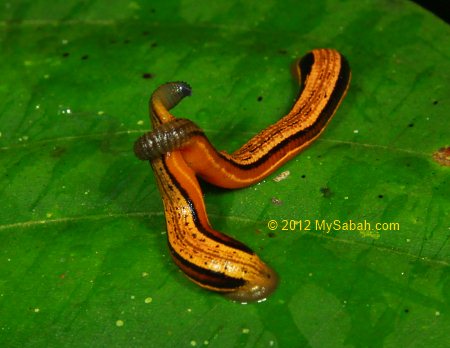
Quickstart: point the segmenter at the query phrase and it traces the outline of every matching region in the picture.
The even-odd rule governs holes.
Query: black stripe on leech
[[[306,78],[310,74],[315,60],[314,57],[314,53],[310,52],[300,59],[297,64],[299,65],[300,69],[300,91],[298,97],[301,95],[305,86]]]
[[[332,93],[330,99],[337,99],[337,104],[340,101],[348,88],[350,82],[351,76],[351,70],[348,62],[346,58],[341,54],[340,53],[341,63],[341,67],[336,84],[335,88]]]
[[[246,284],[245,280],[240,278],[236,278],[230,277],[222,273],[203,268],[196,265],[192,263],[185,259],[175,251],[169,243],[169,249],[173,258],[187,276],[200,283],[204,285],[212,287],[217,289],[230,290],[236,289]]]
[[[197,212],[194,203],[192,202],[184,188],[182,187],[174,177],[168,168],[164,156],[163,157],[162,163],[171,180],[180,192],[187,202],[190,208],[193,220],[196,227],[202,234],[215,241],[222,244],[249,254],[254,255],[253,250],[244,244],[238,241],[233,238],[219,232],[217,231],[218,235],[212,233],[201,224],[198,218]]]

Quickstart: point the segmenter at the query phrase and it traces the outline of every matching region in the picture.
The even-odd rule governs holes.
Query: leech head
[[[167,123],[165,123],[154,129],[154,131],[146,133],[139,138],[137,140],[134,145],[134,152],[137,157],[142,160],[151,160],[159,157],[169,152],[180,148],[189,142],[193,135],[198,134],[204,134],[196,124],[189,120],[179,118],[181,119],[175,119]]]
[[[224,296],[234,301],[243,303],[254,302],[261,302],[265,300],[277,287],[278,283],[278,276],[269,266],[263,265],[266,266],[257,273],[253,278],[248,280],[246,284],[232,292],[225,293]]]
[[[170,121],[174,119],[174,116],[169,113],[169,110],[173,108],[185,97],[191,95],[192,91],[190,85],[184,82],[169,82],[158,87],[152,95],[149,102],[149,106],[152,122],[155,127],[159,125]]]

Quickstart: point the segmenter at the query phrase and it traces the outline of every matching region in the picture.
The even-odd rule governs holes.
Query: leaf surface
[[[144,1],[91,2],[67,1],[58,5],[39,1],[9,3],[0,14],[0,203],[0,345],[4,347],[175,347],[356,347],[445,347],[449,340],[450,185],[449,168],[437,164],[432,153],[449,144],[450,84],[450,26],[406,1],[267,1],[254,5],[232,2],[167,1],[150,4]],[[239,305],[198,287],[184,277],[168,256],[162,205],[151,169],[132,155],[133,141],[149,128],[147,101],[152,91],[165,81],[189,81],[195,93],[172,111],[179,117],[188,117],[200,125],[218,148],[231,151],[288,112],[299,89],[290,72],[292,62],[313,48],[330,47],[340,50],[349,60],[353,75],[350,90],[334,119],[316,143],[260,184],[232,192],[204,185],[207,208],[212,225],[249,245],[280,274],[279,289],[262,304]],[[350,223],[365,224],[361,231],[344,230]],[[290,176],[277,183],[271,179],[288,169]],[[276,220],[279,227],[272,231],[267,226],[269,220]],[[387,230],[374,231],[376,223],[386,223]]]

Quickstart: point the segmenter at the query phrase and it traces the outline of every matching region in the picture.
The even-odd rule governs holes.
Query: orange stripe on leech
[[[207,181],[218,186],[226,188],[235,188],[244,187],[256,182],[255,180],[254,173],[250,170],[244,171],[240,171],[236,168],[228,161],[219,156],[204,139],[200,139],[185,147],[182,150],[183,156],[186,160],[189,166],[193,168],[195,172]]]
[[[159,99],[153,100],[153,98],[150,102],[151,117],[154,128],[158,125],[169,122],[175,119],[175,117],[168,111],[163,102]]]
[[[193,168],[186,164],[185,160],[181,154],[180,151],[176,150],[167,155],[166,162],[168,169],[176,179],[179,185],[181,185],[196,208],[197,216],[201,224],[206,225],[210,225],[203,199],[203,195],[198,181],[195,176]],[[180,193],[179,193],[182,197],[184,196]]]
[[[226,188],[238,188],[248,186],[261,180],[301,151],[313,141],[311,140],[306,142],[302,145],[289,150],[284,149],[271,157],[267,161],[260,165],[250,169],[241,168],[232,164],[234,160],[231,156],[227,155],[230,160],[224,159],[213,150],[209,143],[203,139],[199,139],[188,146],[183,148],[181,152],[187,163],[197,174],[210,183]]]

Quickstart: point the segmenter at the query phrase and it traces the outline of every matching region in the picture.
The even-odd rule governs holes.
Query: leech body
[[[198,136],[190,145],[183,149],[183,156],[188,163],[201,178],[208,182],[221,187],[230,188],[241,188],[258,182],[278,168],[284,163],[296,155],[316,139],[325,128],[339,105],[347,90],[350,79],[350,69],[346,60],[338,51],[326,49],[313,50],[295,64],[296,73],[303,88],[290,113],[255,136],[234,153],[217,152],[207,139],[203,136]]]
[[[181,147],[187,143],[195,134],[203,134],[200,128],[191,121],[186,119],[179,118],[162,124],[155,129],[155,131],[146,133],[135,142],[134,151],[137,157],[142,160],[151,160],[173,150]]]
[[[176,150],[151,161],[163,200],[166,218],[169,249],[175,262],[191,280],[208,289],[226,293],[231,299],[243,302],[263,299],[273,291],[277,283],[277,276],[270,268],[266,266],[252,250],[243,244],[215,230],[211,227],[206,214],[202,193],[194,171],[186,164],[180,151]]]
[[[203,287],[226,294],[229,298],[242,302],[265,299],[277,287],[277,275],[252,250],[240,242],[213,229],[208,220],[200,187],[196,175],[215,185],[227,188],[244,187],[260,181],[302,150],[318,137],[335,112],[346,93],[350,80],[350,71],[347,61],[339,52],[329,49],[314,50],[301,59],[296,66],[297,76],[303,88],[291,111],[276,123],[265,129],[232,154],[216,151],[199,127],[189,120],[177,119],[169,112],[182,98],[191,94],[190,85],[180,82],[166,84],[157,89],[150,99],[151,118],[155,130],[144,135],[135,143],[135,153],[140,159],[150,160],[164,204],[169,247],[174,261],[191,280]]]

